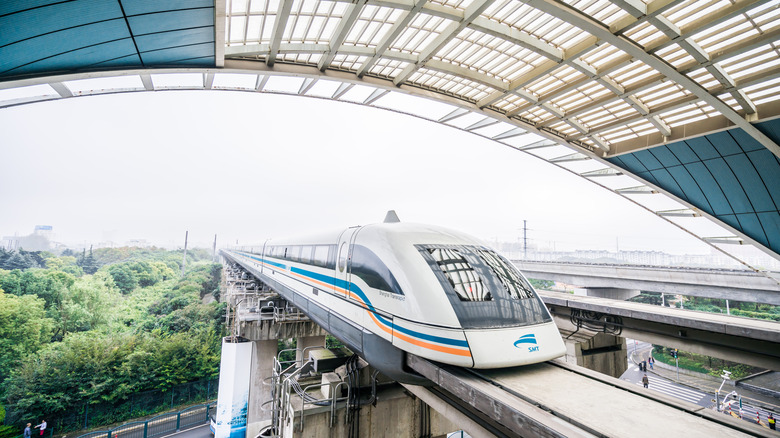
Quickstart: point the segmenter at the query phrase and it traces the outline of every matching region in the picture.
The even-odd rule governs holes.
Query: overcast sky
[[[527,220],[530,243],[557,249],[636,249],[707,253],[706,246],[644,210],[607,191],[529,155],[461,131],[392,112],[355,105],[301,97],[222,91],[168,91],[76,98],[0,109],[0,210],[0,235],[29,235],[37,224],[52,225],[57,241],[81,245],[110,240],[121,243],[130,239],[142,239],[168,246],[182,245],[186,229],[195,245],[209,246],[217,233],[219,244],[254,243],[275,236],[286,236],[381,221],[388,209],[395,209],[402,221],[438,224],[470,233],[488,241],[517,241],[522,235],[523,220]]]

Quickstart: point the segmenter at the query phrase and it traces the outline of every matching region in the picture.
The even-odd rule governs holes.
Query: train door
[[[340,235],[337,248],[336,263],[336,272],[335,293],[341,293],[345,298],[349,298],[349,287],[351,280],[351,262],[354,242],[360,227],[353,227],[347,229]]]

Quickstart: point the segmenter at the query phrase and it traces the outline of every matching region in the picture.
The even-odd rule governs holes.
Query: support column
[[[264,407],[269,411],[262,411],[262,405],[272,399],[272,388],[270,378],[273,374],[273,358],[276,356],[278,348],[278,342],[275,338],[270,340],[257,340],[252,342],[253,346],[251,374],[249,385],[249,399],[247,411],[247,438],[251,438],[256,437],[260,430],[271,422],[272,415],[270,403]]]
[[[314,347],[318,346],[323,347],[325,346],[325,336],[324,335],[320,336],[312,336],[300,337],[296,338],[296,344],[297,348],[296,355],[296,361],[302,363],[308,360],[308,353],[305,353],[307,357],[303,357],[304,353],[304,349],[310,347]]]
[[[627,350],[625,338],[601,333],[596,333],[584,330],[571,334],[567,331],[561,330],[566,347],[566,356],[556,360],[561,360],[567,363],[584,367],[614,377],[619,378],[627,369]]]

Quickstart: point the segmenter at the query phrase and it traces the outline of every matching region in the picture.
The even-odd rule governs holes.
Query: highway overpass
[[[603,264],[591,263],[561,262],[514,260],[515,265],[529,278],[555,281],[587,288],[614,288],[646,291],[749,302],[780,305],[780,273],[776,272],[718,269]]]

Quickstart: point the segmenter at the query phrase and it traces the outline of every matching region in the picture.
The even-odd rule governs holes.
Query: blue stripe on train
[[[467,341],[441,337],[418,332],[396,325],[379,315],[363,291],[355,284],[338,279],[322,274],[305,270],[300,268],[292,267],[291,272],[300,274],[315,280],[347,290],[358,295],[363,302],[379,321],[388,327],[403,333],[417,338],[444,344],[462,347],[468,347]]]

